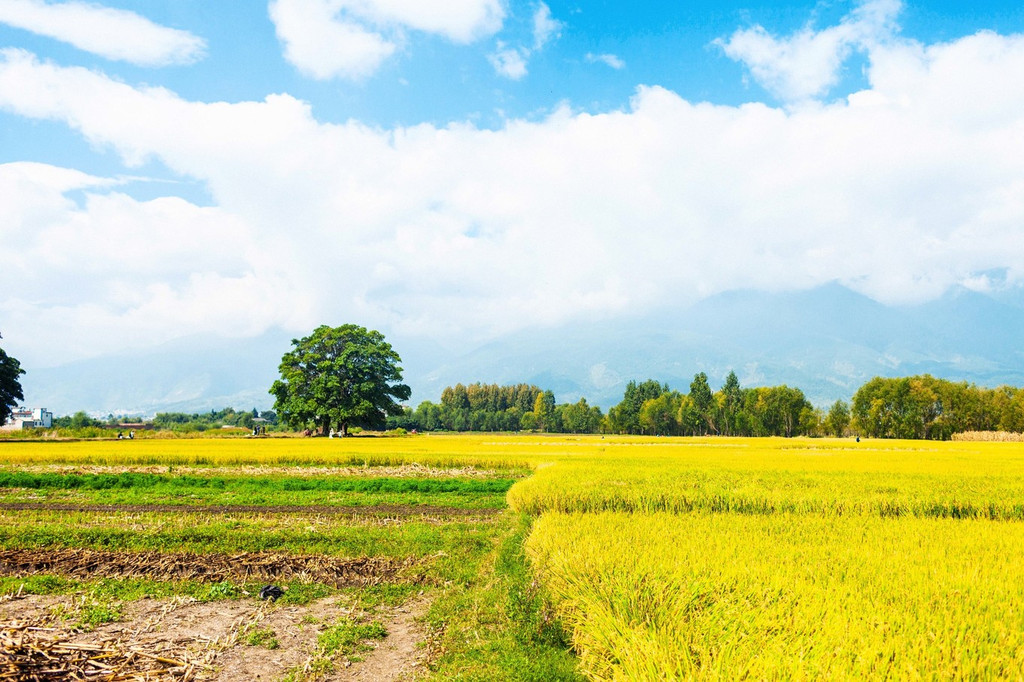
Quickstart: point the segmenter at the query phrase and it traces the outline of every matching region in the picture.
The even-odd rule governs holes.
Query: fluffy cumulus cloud
[[[505,11],[500,0],[272,0],[268,8],[278,36],[284,46],[286,59],[306,75],[323,80],[337,77],[353,79],[364,77],[373,72],[401,45],[405,31],[412,30],[439,35],[457,43],[468,43],[493,34],[501,28]]]
[[[118,60],[144,66],[159,66],[191,63],[201,58],[206,50],[204,40],[188,32],[158,25],[133,12],[104,7],[84,2],[49,3],[44,0],[4,0],[0,5],[0,22],[41,35],[68,43],[79,49],[113,60]]]
[[[112,339],[169,337],[179,328],[249,334],[276,323],[300,332],[324,321],[352,320],[396,331],[476,339],[530,325],[599,317],[686,301],[736,288],[798,289],[835,280],[887,303],[924,301],[997,270],[1012,284],[1024,281],[1024,37],[982,33],[940,45],[888,43],[870,51],[869,88],[829,104],[809,101],[788,106],[694,104],[661,87],[640,88],[627,109],[593,115],[560,108],[542,121],[511,120],[500,130],[481,130],[468,123],[388,129],[319,122],[306,104],[287,95],[231,104],[188,101],[167,90],[135,87],[92,71],[53,65],[11,49],[0,55],[0,109],[27,117],[60,121],[132,165],[154,157],[178,173],[206,183],[214,205],[202,208],[176,198],[134,201],[113,181],[49,166],[14,164],[0,167],[0,231],[8,249],[0,278],[4,324],[51,326],[95,350]]]
[[[6,324],[19,329],[19,337],[38,340],[29,359],[38,365],[92,355],[103,348],[145,346],[189,333],[208,331],[231,335],[255,335],[276,322],[292,305],[301,316],[301,301],[281,278],[272,258],[260,251],[254,232],[239,218],[218,208],[201,208],[173,196],[142,202],[117,191],[121,181],[94,177],[72,170],[41,164],[17,162],[0,164],[0,241],[19,244],[5,255],[0,284],[5,294],[0,310]]]
[[[853,50],[870,51],[891,40],[896,31],[895,20],[902,6],[900,0],[867,0],[843,19],[839,25],[818,30],[809,25],[785,38],[774,37],[760,25],[736,31],[729,39],[715,41],[730,58],[742,62],[749,70],[753,78],[765,89],[784,100],[800,100],[822,95],[838,82],[841,66]]]

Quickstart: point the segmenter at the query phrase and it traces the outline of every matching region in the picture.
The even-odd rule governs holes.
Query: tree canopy
[[[0,425],[6,423],[18,402],[24,399],[19,377],[25,373],[21,368],[19,361],[9,355],[0,347]]]
[[[387,416],[402,414],[402,408],[396,401],[407,400],[411,394],[410,388],[402,383],[401,359],[380,332],[349,324],[334,328],[325,325],[317,328],[310,336],[292,341],[293,349],[285,354],[279,367],[281,378],[273,383],[270,392],[276,398],[274,408],[280,418],[294,428],[314,428],[324,435],[334,429],[346,436],[351,425],[377,429],[384,426]]]
[[[609,433],[700,436],[706,435],[769,436],[815,435],[819,427],[818,415],[800,390],[783,385],[742,389],[734,372],[729,373],[722,388],[714,393],[705,372],[694,374],[689,393],[683,394],[653,380],[628,383],[622,402],[610,409],[602,428]]]
[[[875,377],[860,387],[854,396],[851,411],[852,424],[866,436],[893,438],[948,439],[955,433],[969,431],[1001,431],[1024,432],[1024,389],[1004,385],[994,389],[983,388],[967,382],[954,382],[925,374],[907,377],[887,378]]]

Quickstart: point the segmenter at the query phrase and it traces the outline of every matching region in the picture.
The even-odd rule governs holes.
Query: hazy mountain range
[[[873,376],[898,376],[922,373],[989,386],[1003,384],[1024,385],[1024,308],[1019,290],[999,298],[962,289],[951,292],[939,300],[915,306],[888,307],[835,284],[808,291],[782,293],[730,292],[678,310],[662,310],[634,318],[520,331],[468,351],[447,349],[423,338],[387,337],[402,357],[406,380],[413,389],[412,404],[437,399],[445,386],[458,382],[531,383],[554,391],[559,402],[582,398],[606,408],[620,401],[626,381],[653,378],[685,392],[695,372],[705,371],[716,390],[729,370],[735,370],[743,386],[786,384],[802,388],[813,403],[824,406],[837,399],[849,400],[860,385]],[[277,366],[294,335],[278,330],[250,339],[191,337],[149,350],[38,369],[29,366],[23,384],[27,404],[67,415],[80,409],[95,414],[152,414],[158,411],[204,411],[225,407],[269,409],[273,402],[266,390],[277,376]]]

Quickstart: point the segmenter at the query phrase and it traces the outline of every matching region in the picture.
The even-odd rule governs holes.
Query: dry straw
[[[94,680],[139,682],[144,681],[175,680],[183,682],[196,679],[202,666],[177,656],[172,658],[161,652],[149,651],[117,641],[107,641],[97,644],[69,642],[57,629],[40,627],[29,622],[15,622],[0,625],[0,680],[43,682],[90,681]]]
[[[337,587],[378,584],[396,579],[402,569],[412,566],[416,560],[407,558],[374,557],[338,558],[323,556],[295,556],[272,553],[196,554],[151,552],[121,552],[74,548],[66,549],[44,548],[0,549],[0,575],[58,574],[84,578],[147,578],[157,580],[194,580],[204,582],[219,582],[229,580],[256,582],[296,580],[306,582],[315,582]]]

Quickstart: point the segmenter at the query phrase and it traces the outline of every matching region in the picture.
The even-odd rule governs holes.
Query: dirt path
[[[414,679],[425,670],[426,651],[419,646],[425,639],[425,633],[421,624],[417,622],[425,614],[429,604],[424,600],[414,600],[392,612],[389,620],[383,621],[388,631],[388,636],[376,646],[373,652],[367,655],[361,663],[355,664],[337,675],[327,678],[333,682],[394,682]]]

